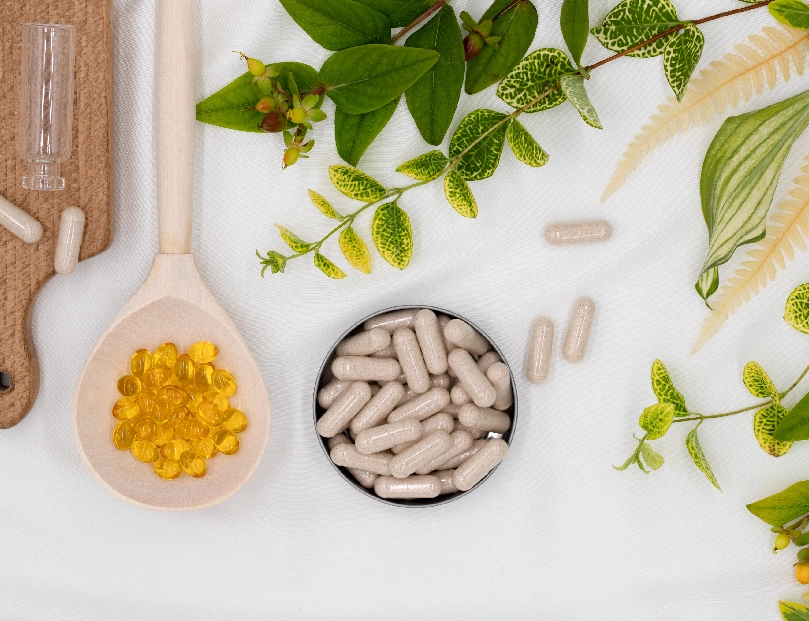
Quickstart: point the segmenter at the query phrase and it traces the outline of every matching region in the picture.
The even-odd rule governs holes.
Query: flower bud
[[[484,44],[484,41],[480,34],[476,32],[471,32],[464,38],[464,45],[465,59],[467,62],[477,56],[483,48]]]
[[[267,132],[274,133],[280,132],[284,130],[286,125],[286,122],[283,114],[276,110],[268,113],[263,119],[260,125],[261,129]]]
[[[276,109],[278,103],[276,99],[272,97],[263,97],[255,106],[256,110],[260,112],[265,114],[270,112]]]
[[[260,76],[264,74],[265,70],[265,66],[263,62],[253,58],[246,58],[249,73],[250,72],[253,76]]]
[[[304,122],[307,117],[307,113],[305,109],[301,107],[295,107],[287,112],[287,117],[292,123],[296,124],[300,124]]]

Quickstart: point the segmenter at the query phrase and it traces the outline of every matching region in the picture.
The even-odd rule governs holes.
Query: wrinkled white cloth
[[[752,404],[740,378],[746,361],[758,360],[781,388],[791,384],[809,360],[809,340],[780,319],[788,292],[809,279],[809,257],[804,253],[726,324],[696,357],[689,354],[707,310],[692,287],[708,246],[699,200],[699,167],[721,118],[669,140],[602,206],[599,198],[626,145],[669,93],[660,59],[622,59],[594,72],[586,86],[606,128],[600,132],[584,124],[570,104],[520,119],[551,155],[547,167],[528,169],[506,149],[495,177],[472,185],[481,212],[476,221],[461,218],[446,204],[439,182],[408,193],[400,202],[411,218],[416,246],[411,265],[401,273],[374,256],[374,274],[366,276],[347,267],[333,241],[322,250],[349,272],[342,282],[326,280],[307,259],[289,263],[286,273],[261,279],[255,250],[282,249],[275,222],[310,240],[331,226],[306,198],[310,186],[333,200],[338,211],[352,208],[328,183],[327,166],[337,161],[331,121],[317,125],[312,158],[280,171],[281,138],[197,125],[194,249],[204,278],[249,343],[268,383],[273,413],[273,434],[259,471],[234,497],[211,509],[181,515],[153,512],[128,505],[109,495],[83,466],[71,435],[71,400],[80,369],[100,335],[148,272],[157,239],[153,134],[155,1],[115,0],[115,81],[116,235],[110,250],[46,284],[34,308],[33,332],[43,374],[37,406],[21,424],[0,434],[0,619],[29,620],[256,619],[545,619],[557,621],[761,621],[778,619],[777,599],[798,600],[802,591],[792,575],[793,552],[771,555],[773,536],[744,506],[807,476],[807,443],[775,461],[756,446],[750,414],[705,423],[700,439],[724,492],[716,491],[690,461],[684,445],[688,425],[677,425],[655,445],[667,463],[655,473],[613,471],[634,449],[638,414],[654,400],[648,379],[651,362],[661,357],[692,409],[709,414]],[[451,309],[478,324],[501,346],[518,379],[519,423],[510,453],[493,477],[471,495],[441,508],[413,510],[388,507],[359,495],[336,474],[319,448],[312,425],[312,387],[326,351],[347,327],[370,312],[398,304],[429,304]],[[244,70],[234,48],[269,61],[296,60],[319,66],[328,55],[296,26],[278,3],[208,0],[197,3],[198,98],[212,94]],[[403,105],[360,165],[387,185],[405,181],[393,169],[404,160],[428,150]],[[765,9],[707,24],[702,69],[772,21]],[[542,238],[548,223],[602,217],[614,224],[614,238],[602,245],[551,248]],[[524,378],[529,323],[544,314],[557,326],[549,381],[536,387]],[[563,361],[560,348],[574,299],[590,295],[598,308],[586,358],[576,366]],[[557,25],[561,0],[539,3],[540,24],[533,48],[564,45]],[[695,18],[741,6],[733,0],[674,0],[682,18]],[[806,89],[806,75],[740,105],[739,111],[753,110]],[[783,198],[809,144],[803,135],[788,159],[776,200]],[[478,106],[507,111],[491,90],[462,99],[456,120]],[[592,0],[591,19],[596,24],[617,0]],[[591,36],[584,60],[590,63],[609,55]],[[479,15],[487,4],[481,0],[458,0],[457,8]],[[357,231],[369,242],[370,214],[358,220]]]

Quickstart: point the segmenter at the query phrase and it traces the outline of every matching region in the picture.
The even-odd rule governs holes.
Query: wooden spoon
[[[81,456],[93,474],[115,496],[144,507],[168,510],[185,510],[203,508],[222,501],[241,487],[256,469],[265,451],[270,431],[270,405],[263,378],[244,340],[204,283],[190,251],[192,219],[193,174],[195,119],[195,81],[193,0],[160,0],[158,11],[157,125],[156,123],[159,251],[144,283],[122,309],[90,355],[79,378],[73,405],[73,428]],[[129,451],[119,451],[112,445],[111,434],[115,422],[110,410],[119,397],[115,384],[120,376],[127,374],[131,355],[139,348],[153,349],[165,342],[174,342],[182,352],[197,340],[215,342],[221,352],[213,364],[231,371],[238,383],[238,390],[229,402],[248,416],[248,428],[239,435],[241,449],[233,455],[218,455],[208,461],[208,473],[199,480],[185,475],[171,482],[157,477],[149,464],[139,462]]]

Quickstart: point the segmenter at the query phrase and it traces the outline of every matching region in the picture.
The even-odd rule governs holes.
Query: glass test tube
[[[29,162],[28,174],[23,177],[22,186],[30,190],[64,190],[66,180],[60,176],[60,164],[71,156],[74,84],[75,28],[71,25],[25,23],[22,32],[20,121],[19,148],[21,157]]]

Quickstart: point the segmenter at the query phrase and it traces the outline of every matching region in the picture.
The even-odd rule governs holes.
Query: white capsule
[[[394,331],[393,341],[397,354],[397,358],[406,377],[408,386],[416,393],[421,394],[427,391],[430,386],[430,377],[426,366],[414,331],[408,328],[401,328]]]
[[[364,487],[369,489],[373,488],[375,482],[379,475],[369,472],[362,470],[352,468],[348,468],[349,471],[360,484]]]
[[[401,400],[405,392],[405,388],[397,382],[389,382],[375,395],[371,398],[365,406],[352,419],[350,425],[351,430],[355,435],[366,429],[369,429],[382,423]]]
[[[466,491],[472,488],[480,481],[495,467],[499,464],[508,452],[508,444],[501,439],[493,439],[487,441],[485,445],[457,468],[453,476],[453,482],[460,491]]]
[[[447,353],[444,341],[443,331],[434,312],[428,309],[422,309],[415,316],[415,330],[424,360],[427,368],[432,375],[440,375],[446,373],[448,367],[447,362]]]
[[[473,401],[464,388],[462,384],[459,383],[452,387],[450,391],[450,397],[453,404],[460,406]]]
[[[450,390],[451,380],[448,374],[445,373],[440,375],[430,375],[430,382],[432,387],[441,387]]]
[[[370,454],[386,450],[395,445],[417,440],[422,434],[422,423],[412,418],[407,418],[398,421],[364,430],[358,433],[355,440],[355,446],[360,453]]]
[[[477,440],[481,438],[486,432],[484,430],[465,426],[460,421],[456,420],[452,431],[467,431],[471,435],[473,440]]]
[[[397,358],[397,357],[392,341],[388,346],[381,350],[370,354],[371,357],[380,358]]]
[[[456,419],[461,407],[453,403],[450,403],[443,407],[442,411],[448,413]]]
[[[333,462],[337,465],[373,473],[379,475],[390,476],[390,461],[392,458],[392,454],[385,452],[376,453],[369,455],[365,455],[359,452],[353,444],[339,444],[330,451],[330,456]]]
[[[457,347],[445,338],[444,331],[446,325],[450,322],[452,318],[443,314],[441,314],[437,317],[442,336],[444,339],[444,343],[447,354],[451,351]]]
[[[0,195],[0,224],[21,240],[27,243],[35,243],[39,241],[43,234],[43,227],[37,220],[21,209]]]
[[[513,398],[510,369],[502,362],[498,362],[491,365],[486,372],[487,377],[495,389],[496,395],[496,399],[492,406],[493,409],[502,411],[507,409],[513,404]]]
[[[389,476],[382,476],[376,479],[374,486],[374,490],[379,497],[387,499],[400,499],[433,498],[437,497],[441,492],[442,485],[440,481],[437,477],[429,475],[422,476],[416,475],[402,479]]]
[[[338,379],[383,382],[395,380],[402,373],[400,363],[393,359],[356,356],[341,356],[334,359],[331,367],[334,374]]]
[[[415,418],[421,421],[441,411],[450,402],[449,392],[443,388],[431,388],[427,392],[412,399],[406,403],[400,405],[388,415],[387,422],[394,422],[409,417]]]
[[[460,430],[450,434],[451,445],[443,454],[437,456],[416,471],[417,474],[428,474],[439,468],[443,464],[471,448],[473,443],[473,439],[470,433],[466,431]]]
[[[69,274],[73,272],[78,262],[84,232],[85,220],[85,214],[79,207],[68,207],[62,211],[58,236],[55,252],[54,266],[57,273],[62,274]]]
[[[365,330],[371,330],[378,327],[383,328],[392,334],[399,328],[414,328],[415,316],[419,309],[404,309],[406,310],[395,311],[373,317],[365,321],[363,326]]]
[[[352,419],[372,397],[371,387],[365,382],[357,381],[347,388],[317,422],[317,430],[320,435],[327,438],[333,437],[347,429]]]
[[[438,478],[441,484],[441,488],[440,495],[450,494],[459,491],[455,486],[453,480],[454,470],[441,470],[433,473],[432,475]]]
[[[611,225],[605,221],[581,221],[583,222],[565,223],[558,223],[548,226],[545,231],[545,237],[548,243],[555,245],[604,241],[608,240],[611,237],[612,231]]]
[[[391,336],[389,332],[381,328],[376,328],[366,331],[362,331],[353,336],[348,337],[339,343],[336,349],[337,356],[366,356],[385,349],[391,342]]]
[[[424,465],[448,450],[451,445],[450,436],[446,431],[435,431],[421,439],[412,446],[393,457],[390,461],[391,475],[397,478],[404,478],[414,473]]]
[[[492,350],[487,352],[480,357],[477,362],[479,369],[485,374],[491,365],[498,362],[502,362],[502,360],[498,353]]]
[[[552,321],[545,317],[541,317],[534,322],[531,329],[526,374],[529,381],[534,384],[539,384],[545,381],[548,375],[551,359],[554,328]]]
[[[352,384],[352,380],[341,380],[335,379],[319,390],[317,400],[318,398],[318,404],[325,409],[328,409],[345,390]]]
[[[443,464],[439,466],[440,470],[447,470],[454,469],[463,463],[487,444],[487,440],[481,439],[476,439],[473,443],[471,448]]]
[[[496,397],[496,391],[486,376],[481,372],[472,356],[466,350],[459,347],[451,352],[448,357],[449,367],[455,371],[460,382],[475,404],[481,407],[489,407],[493,404]]]
[[[489,349],[489,343],[487,339],[466,323],[459,319],[453,319],[447,323],[444,329],[444,334],[447,339],[456,346],[476,355],[484,355]]]
[[[410,447],[417,441],[423,437],[437,430],[442,430],[451,433],[454,429],[455,421],[452,416],[445,412],[440,412],[421,421],[422,428],[421,435],[416,440],[395,445],[391,449],[394,454],[398,454]]]
[[[595,304],[591,299],[584,297],[576,301],[574,305],[563,348],[563,357],[569,362],[575,363],[581,361],[584,357],[595,312]]]
[[[468,427],[496,433],[505,433],[511,426],[511,419],[508,414],[500,411],[488,408],[480,408],[474,404],[469,403],[461,407],[458,419],[462,424]]]
[[[342,433],[327,439],[327,447],[329,451],[339,444],[352,444],[351,439],[343,433]]]

